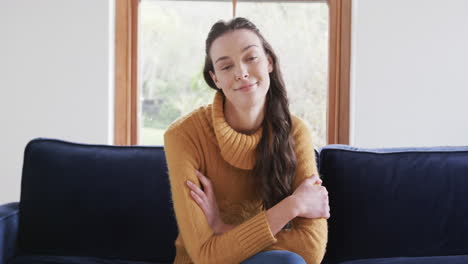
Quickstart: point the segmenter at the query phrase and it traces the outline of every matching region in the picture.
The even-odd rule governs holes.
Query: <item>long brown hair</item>
[[[270,86],[266,96],[265,111],[265,115],[262,124],[263,130],[263,134],[256,150],[256,162],[253,172],[258,193],[263,201],[264,208],[269,209],[288,196],[292,193],[292,183],[294,176],[297,162],[294,150],[294,142],[291,134],[292,128],[292,123],[286,91],[279,65],[278,59],[271,46],[260,33],[258,28],[251,22],[245,18],[237,17],[227,22],[219,21],[213,25],[206,40],[206,46],[205,50],[206,54],[203,74],[205,80],[210,87],[217,89],[209,73],[210,71],[214,72],[214,67],[209,52],[213,42],[219,37],[226,33],[241,29],[248,29],[257,35],[262,43],[265,53],[271,57],[273,61],[273,71],[269,74],[270,80]]]

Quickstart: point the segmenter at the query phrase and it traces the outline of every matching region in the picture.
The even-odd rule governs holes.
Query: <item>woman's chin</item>
[[[242,101],[242,108],[247,109],[252,108],[256,108],[260,106],[264,106],[266,93],[262,92],[259,88],[257,91],[252,92],[247,95],[249,96],[245,96]]]

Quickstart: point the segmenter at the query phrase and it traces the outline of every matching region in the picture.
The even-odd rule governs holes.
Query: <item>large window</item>
[[[202,77],[202,69],[204,57],[204,42],[211,25],[219,19],[228,20],[232,18],[233,8],[236,2],[200,0],[184,1],[138,0],[116,0],[115,115],[115,145],[162,145],[162,135],[171,122],[201,105],[211,103],[214,91],[206,85]],[[350,61],[351,0],[338,0],[318,1],[314,0],[292,1],[286,0],[264,1],[237,1],[237,16],[246,17],[254,22],[272,45],[278,55],[288,91],[292,113],[301,117],[307,121],[314,135],[316,147],[334,143],[349,144],[349,83]]]
[[[139,144],[150,145],[163,145],[163,134],[168,125],[179,117],[186,114],[201,105],[211,103],[215,91],[208,87],[203,79],[202,71],[205,53],[204,48],[205,39],[212,24],[221,19],[227,20],[231,18],[231,3],[224,1],[164,1],[144,0],[140,3],[139,30],[140,35],[139,42],[140,55],[139,66],[140,71],[139,94]],[[326,144],[327,73],[328,43],[328,6],[325,1],[304,2],[239,2],[237,6],[237,16],[246,17],[256,24],[277,53],[290,99],[291,111],[308,122],[318,147]]]

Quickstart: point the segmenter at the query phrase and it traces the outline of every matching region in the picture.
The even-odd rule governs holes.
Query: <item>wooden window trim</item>
[[[138,8],[139,0],[116,0],[115,4],[115,75],[114,132],[114,145],[136,145],[138,142],[138,132],[137,127],[138,123],[137,110],[138,99],[137,94],[138,90],[137,83],[138,68],[137,70],[138,52]]]
[[[327,144],[349,144],[350,110],[350,67],[351,45],[351,20],[352,0],[328,0],[330,13],[329,19],[329,77],[327,123]]]
[[[137,41],[138,23],[138,8],[139,0],[116,0],[115,31],[115,96],[114,145],[138,145],[138,120],[137,111],[138,97],[137,77],[138,45]],[[350,67],[351,45],[351,6],[352,0],[328,0],[329,10],[329,60],[327,126],[327,144],[349,144],[350,102]]]

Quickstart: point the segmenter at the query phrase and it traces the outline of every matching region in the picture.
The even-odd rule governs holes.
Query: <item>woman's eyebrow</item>
[[[228,56],[225,56],[218,58],[215,63],[215,64],[218,63],[218,62],[229,58]]]
[[[257,47],[258,49],[258,46],[254,44],[250,44],[252,45],[249,45],[242,49],[242,53],[243,52],[252,47]]]
[[[245,47],[241,50],[241,52],[245,52],[247,50],[252,47],[257,47],[258,49],[258,46],[254,44],[250,44],[252,45],[249,45]],[[229,58],[228,56],[223,56],[219,58],[215,61],[215,64],[218,63],[218,62]]]

